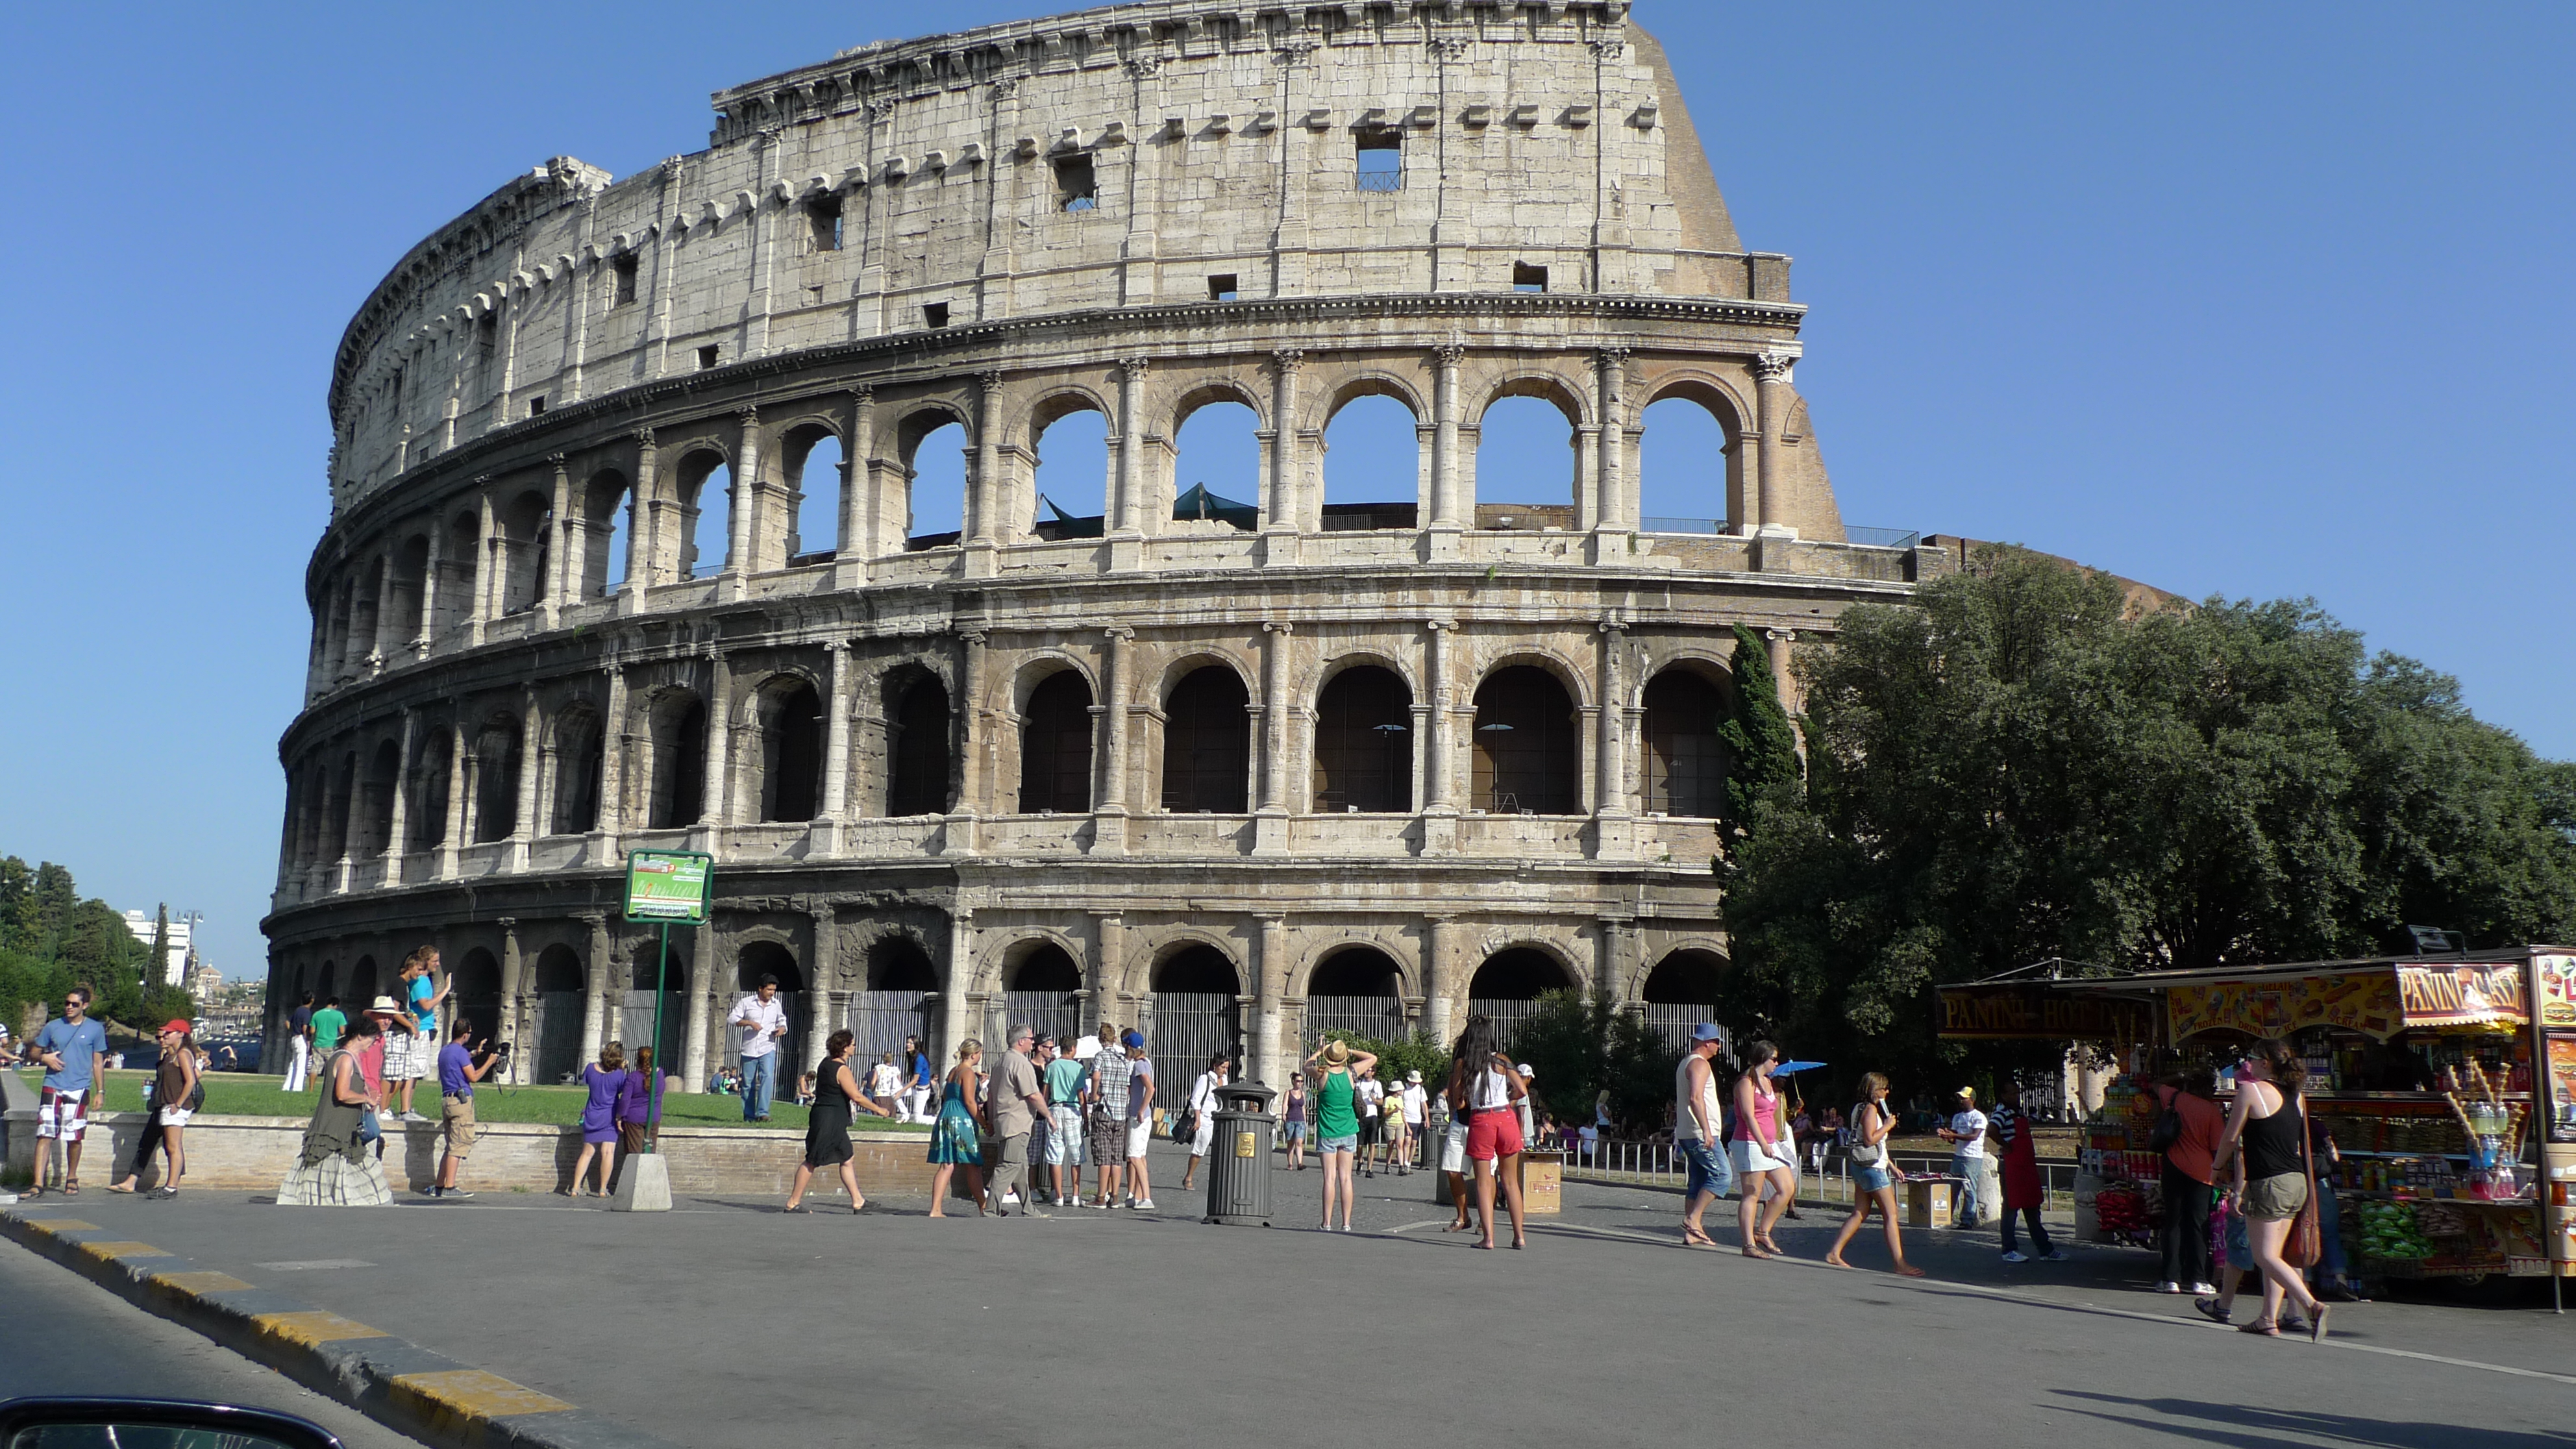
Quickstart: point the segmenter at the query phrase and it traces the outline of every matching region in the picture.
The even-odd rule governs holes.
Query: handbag
[[[2155,1122],[2149,1140],[2149,1149],[2161,1153],[2166,1152],[2178,1142],[2183,1134],[2184,1124],[2176,1105],[2180,1094],[2178,1089],[2174,1098],[2168,1100]]]
[[[2307,1177],[2309,1191],[2284,1243],[2282,1257],[2288,1265],[2302,1269],[2314,1266],[2320,1260],[2322,1247],[2317,1194],[2331,1189],[2319,1183],[2314,1170],[2307,1112],[2302,1094],[2299,1103],[2299,1129],[2302,1165]]]
[[[1194,1109],[1187,1109],[1171,1117],[1170,1140],[1177,1144],[1187,1145],[1193,1141],[1196,1133],[1198,1112]]]
[[[1863,1167],[1875,1167],[1883,1164],[1886,1150],[1883,1142],[1874,1144],[1865,1141],[1857,1124],[1864,1109],[1856,1106],[1853,1115],[1854,1127],[1846,1129],[1851,1133],[1847,1156],[1852,1165]]]

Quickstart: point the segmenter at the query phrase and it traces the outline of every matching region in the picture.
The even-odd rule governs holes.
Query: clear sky
[[[2027,542],[2191,595],[2311,596],[2382,646],[2460,675],[2474,708],[2554,756],[2576,755],[2576,635],[2569,630],[2576,374],[2576,197],[2571,197],[2576,9],[2563,5],[1760,6],[1645,0],[1747,246],[1794,255],[1796,296],[1812,308],[1799,378],[1848,521]],[[0,852],[61,861],[114,906],[204,911],[203,950],[230,974],[258,974],[283,793],[274,744],[298,704],[308,636],[302,569],[327,516],[325,387],[339,334],[368,291],[413,243],[525,168],[566,153],[623,175],[707,143],[709,92],[874,40],[1050,12],[1036,3],[677,5],[39,6],[17,14],[4,66],[19,121],[6,159],[0,482],[7,671],[0,706]],[[1410,497],[1410,429],[1354,418],[1328,466],[1367,467],[1374,435],[1402,450],[1393,491],[1337,474],[1332,485]],[[1504,456],[1563,457],[1487,442],[1484,487],[1510,489]]]

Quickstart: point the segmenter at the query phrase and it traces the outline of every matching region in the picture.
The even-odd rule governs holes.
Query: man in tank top
[[[1721,1049],[1721,1030],[1716,1024],[1703,1022],[1693,1027],[1690,1048],[1678,1064],[1676,1074],[1675,1149],[1686,1165],[1687,1177],[1683,1223],[1684,1240],[1693,1245],[1716,1246],[1701,1224],[1706,1206],[1731,1189],[1733,1174],[1722,1143],[1722,1119],[1714,1059]]]

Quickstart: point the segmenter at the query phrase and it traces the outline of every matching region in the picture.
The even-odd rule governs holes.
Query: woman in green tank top
[[[1314,1107],[1316,1145],[1323,1169],[1323,1230],[1331,1232],[1336,1201],[1341,1209],[1341,1231],[1350,1232],[1353,1206],[1353,1164],[1359,1126],[1354,1106],[1354,1073],[1372,1068],[1378,1059],[1371,1053],[1351,1049],[1344,1041],[1327,1041],[1305,1064],[1317,1083],[1311,1098]]]

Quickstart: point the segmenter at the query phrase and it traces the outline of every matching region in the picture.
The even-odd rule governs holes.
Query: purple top
[[[580,1119],[586,1140],[606,1140],[614,1135],[613,1116],[616,1099],[629,1074],[623,1071],[609,1072],[594,1063],[584,1066],[581,1078],[589,1094]],[[603,1132],[609,1137],[592,1137]]]
[[[648,1095],[657,1101],[668,1080],[657,1070],[650,1074],[656,1079],[648,1089],[646,1072],[639,1070],[628,1070],[616,1094],[615,1115],[619,1121],[643,1124],[648,1121]]]

